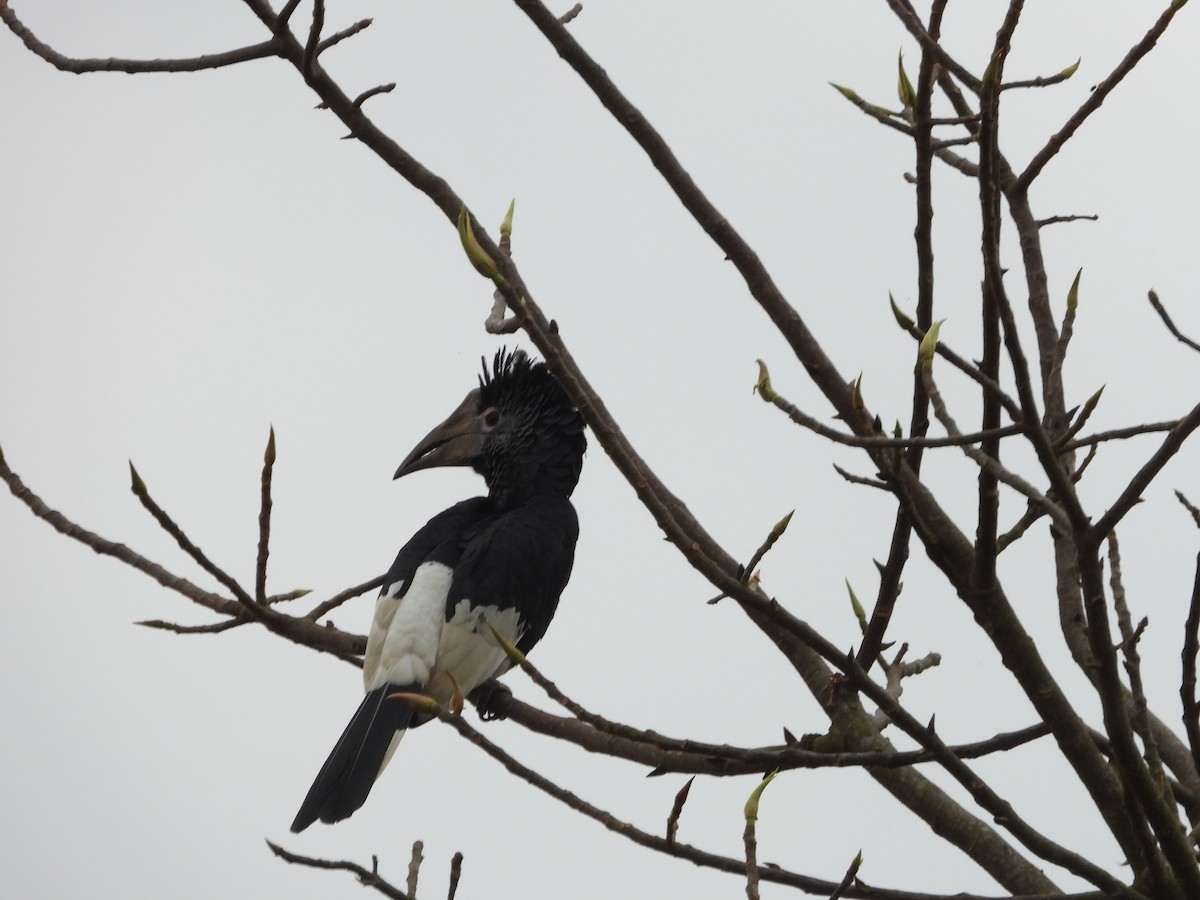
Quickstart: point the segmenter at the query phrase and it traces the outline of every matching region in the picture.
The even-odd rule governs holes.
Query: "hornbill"
[[[396,478],[430,467],[467,465],[483,476],[489,494],[465,500],[436,515],[403,546],[385,577],[369,632],[363,666],[365,697],[318,774],[290,828],[298,833],[318,819],[329,824],[347,818],[361,806],[405,731],[431,718],[392,693],[421,693],[447,704],[458,690],[465,694],[505,672],[512,664],[486,623],[526,653],[544,635],[571,572],[579,522],[569,498],[577,483],[586,445],[583,419],[542,362],[534,363],[523,351],[501,351],[459,407],[416,446],[395,472]]]

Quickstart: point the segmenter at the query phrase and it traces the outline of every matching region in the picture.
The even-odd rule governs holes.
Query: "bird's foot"
[[[496,707],[498,700],[501,705],[504,699],[512,695],[511,689],[494,678],[490,679],[477,687],[471,694],[471,699],[478,711],[481,718],[485,721],[501,720],[507,717]]]

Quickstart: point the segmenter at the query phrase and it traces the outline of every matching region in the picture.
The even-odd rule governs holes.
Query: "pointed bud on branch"
[[[499,273],[495,261],[487,254],[477,240],[474,234],[470,214],[464,205],[460,209],[457,223],[460,240],[468,258],[476,270],[485,277],[494,280],[498,279]]]
[[[934,355],[939,337],[940,328],[946,319],[943,319],[933,323],[921,341],[919,347],[919,359],[923,368],[931,369]]]
[[[759,377],[751,393],[758,393],[761,398],[766,402],[773,403],[777,396],[771,385],[769,372],[764,361],[760,359],[756,360],[759,367]]]
[[[765,789],[778,774],[778,769],[768,774],[752,792],[745,805],[744,810],[744,815],[747,822],[752,822],[757,820],[758,816],[760,799]]]
[[[515,208],[515,198],[513,198],[504,218],[501,223],[499,230],[502,236],[511,236],[512,233],[513,219]]]
[[[907,75],[903,63],[903,51],[900,50],[898,60],[898,96],[903,107],[907,110],[915,109],[916,104],[916,92]]]
[[[511,660],[518,665],[525,663],[525,655],[504,636],[500,633],[490,621],[486,619],[484,621],[494,638]]]
[[[1081,267],[1077,273],[1068,292],[1067,303],[1067,309],[1071,312],[1075,312],[1078,305],[1079,288],[1082,271]]]
[[[902,312],[894,299],[893,295],[889,291],[889,300],[893,314],[900,328],[904,330],[908,330],[914,326],[914,321]]]
[[[131,491],[136,495],[140,497],[146,496],[147,492],[147,488],[144,482],[135,468],[130,459],[129,464],[131,479]]]

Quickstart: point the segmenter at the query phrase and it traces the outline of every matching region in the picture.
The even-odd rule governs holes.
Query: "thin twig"
[[[1111,73],[1097,85],[1088,98],[1061,128],[1033,158],[1017,180],[1015,187],[1017,191],[1024,193],[1032,182],[1094,111],[1099,108],[1106,98],[1154,46],[1170,24],[1175,15],[1185,4],[1176,0],[1172,0],[1167,8],[1143,38],[1128,53]]]
[[[856,855],[849,866],[842,880],[838,886],[827,900],[840,900],[844,895],[846,891],[854,880],[863,862],[861,849]]]
[[[1155,738],[1150,728],[1147,703],[1140,668],[1140,655],[1136,646],[1148,622],[1145,618],[1134,628],[1123,583],[1120,550],[1117,536],[1114,531],[1108,538],[1108,552],[1110,575],[1110,586],[1122,640],[1121,649],[1125,657],[1133,703],[1133,724],[1141,737],[1147,762],[1156,781],[1165,784],[1165,775]]]
[[[484,324],[485,331],[490,334],[499,335],[511,334],[520,330],[522,323],[521,317],[515,314],[508,316],[508,305],[502,290],[498,286],[493,295],[493,306]],[[512,217],[515,210],[515,198],[500,228],[499,251],[507,260],[512,261]]]
[[[182,529],[157,503],[149,494],[145,483],[130,462],[131,491],[136,495],[143,506],[166,532],[174,539],[180,548],[202,568],[230,590],[252,616],[259,612],[257,604],[235,579],[211,561],[197,545],[189,539]]]
[[[381,575],[360,584],[346,589],[320,604],[304,616],[304,619],[315,622],[323,617],[349,600],[357,597],[369,591],[382,587],[385,576]]]
[[[1181,654],[1183,668],[1180,691],[1183,708],[1183,720],[1194,765],[1200,771],[1200,706],[1197,702],[1197,657],[1200,652],[1200,552],[1196,559],[1196,571],[1184,631],[1184,639]]]
[[[250,619],[227,619],[220,622],[202,625],[187,626],[162,620],[143,620],[132,623],[139,626],[158,630],[162,630],[177,634],[219,634],[244,624]]]
[[[456,895],[462,871],[462,865],[464,857],[462,852],[455,852],[451,860],[447,900],[455,900]]]
[[[765,364],[759,359],[760,377],[754,389],[762,399],[786,414],[793,422],[833,442],[847,446],[863,448],[893,448],[897,449],[961,447],[990,439],[1014,436],[1023,433],[1023,427],[1018,424],[1003,426],[967,434],[959,433],[943,438],[929,438],[921,436],[909,438],[865,437],[845,433],[829,427],[805,413],[773,389]]]
[[[1176,489],[1175,495],[1178,500],[1189,512],[1197,526],[1200,527],[1200,508],[1190,502],[1184,494],[1180,491]]]
[[[931,149],[936,152],[950,147],[971,145],[977,143],[978,138],[972,135],[951,139],[937,140],[932,142]]]
[[[1005,393],[997,381],[984,373],[977,367],[947,346],[944,341],[939,340],[935,349],[937,356],[944,359],[954,367],[980,385],[985,396],[995,395],[1014,423],[1020,423],[1023,419],[1023,414],[1017,401]],[[905,315],[893,303],[893,311],[900,326],[919,344],[924,338],[928,329],[921,327],[911,319]]]
[[[834,463],[833,468],[842,478],[851,483],[862,485],[885,491],[890,491],[889,485],[884,481],[854,474]]]
[[[1186,416],[1180,419],[1170,431],[1159,448],[1142,466],[1109,509],[1091,528],[1091,541],[1096,545],[1113,530],[1123,517],[1140,499],[1142,494],[1161,470],[1177,453],[1187,439],[1200,425],[1200,404],[1196,404]]]
[[[163,620],[143,620],[133,624],[154,629],[163,630],[178,634],[217,634],[257,621],[240,609],[237,617],[225,619],[219,622],[202,625],[187,626]],[[266,605],[272,605],[293,600],[305,596],[312,591],[304,589],[281,594],[268,596],[265,601]]]
[[[887,0],[889,8],[921,46],[923,51],[932,55],[942,69],[951,74],[975,93],[979,93],[981,86],[980,79],[974,76],[952,57],[947,52],[929,32],[920,20],[911,4],[906,0]]]
[[[287,26],[293,13],[300,4],[301,0],[287,0],[287,2],[280,12],[277,18],[273,24],[273,30],[277,33],[282,32]]]
[[[271,490],[273,467],[276,456],[275,436],[272,425],[266,450],[264,454],[264,465],[261,478],[261,499],[259,519],[259,536],[255,583],[255,600],[261,604],[266,602],[266,576],[269,551],[270,527],[272,505]]]
[[[756,819],[747,815],[745,822],[743,840],[745,854],[746,888],[747,900],[760,900],[759,885],[759,868],[757,861]]]
[[[1048,381],[1052,384],[1062,384],[1062,372],[1067,356],[1077,314],[1077,300],[1082,268],[1077,273],[1068,293],[1067,303],[1055,348]],[[1103,391],[1103,387],[1085,402],[1080,413],[1062,437],[1056,439],[1059,444],[1065,443],[1076,435],[1084,426],[1097,405]]]
[[[1076,469],[1072,476],[1072,482],[1077,484],[1082,478],[1087,469],[1096,457],[1099,449],[1099,444],[1092,444],[1089,448],[1084,460]]]
[[[676,794],[666,824],[666,839],[669,844],[675,843],[678,832],[680,818],[695,778],[694,774]]]
[[[1097,407],[1104,390],[1102,386],[1085,402],[1073,421],[1058,442],[1062,446],[1068,445],[1072,439],[1086,424]],[[1065,360],[1067,344],[1073,332],[1073,325],[1074,317],[1069,310],[1064,319],[1064,323],[1059,343],[1059,351],[1056,355],[1055,365],[1052,370],[1056,376],[1061,377],[1061,363]]]
[[[936,62],[929,50],[922,50],[912,121],[915,155],[916,189],[914,193],[917,225],[913,233],[918,266],[917,328],[926,331],[933,323],[934,276],[932,180],[933,138],[932,97]],[[859,664],[868,670],[879,654],[902,588],[902,575],[908,559],[913,525],[902,503],[896,510],[887,561],[880,569],[880,582],[870,618],[863,628],[863,638],[856,657]],[[929,428],[928,399],[920,374],[914,371],[909,432],[914,439],[925,439]],[[931,7],[928,30],[933,41],[937,42],[947,0],[935,0]],[[905,457],[914,474],[919,475],[924,455],[920,445],[907,448]]]
[[[312,75],[325,18],[325,7],[324,0],[313,0],[313,9],[312,20],[304,49],[300,67],[301,74],[307,79]]]
[[[1039,76],[1032,79],[1013,81],[1002,84],[999,89],[1003,91],[1019,89],[1044,87],[1056,85],[1066,81],[1074,75],[1078,68],[1080,60],[1077,60],[1074,64],[1053,75],[1047,76]]]
[[[868,102],[852,89],[835,83],[830,84],[836,90],[846,99],[863,112],[880,123],[910,137],[914,134],[912,125],[906,121],[902,112],[887,109]]]
[[[1006,532],[997,537],[997,553],[1001,553],[1009,546],[1021,538],[1033,524],[1037,522],[1046,512],[1041,505],[1028,501],[1026,510],[1014,525]]]
[[[423,861],[423,842],[419,840],[413,842],[410,862],[408,870],[406,887],[408,896],[415,899],[417,892],[417,887],[420,867]]]
[[[50,508],[22,482],[0,453],[0,479],[6,482],[14,496],[26,505],[34,515],[46,521],[59,532],[84,544],[97,553],[112,557],[147,575],[166,588],[176,591],[199,605],[231,618],[239,618],[247,613],[248,607],[240,599],[232,600],[202,589],[125,546],[106,539],[78,525],[59,512]],[[258,609],[268,620],[267,624],[272,631],[290,640],[320,651],[330,653],[353,664],[361,665],[357,658],[363,653],[365,641],[363,637],[289,616],[265,606]]]
[[[6,1],[0,3],[0,18],[31,52],[62,71],[78,74],[98,72],[149,73],[156,72],[163,73],[192,72],[226,67],[250,61],[279,55],[279,44],[273,39],[227,51],[187,58],[141,60],[121,58],[75,58],[64,55],[38,39],[16,15]]]
[[[886,678],[886,690],[893,700],[898,701],[903,692],[903,679],[923,673],[930,668],[940,665],[941,659],[940,654],[932,652],[918,660],[904,663],[903,657],[909,647],[906,643],[901,646],[892,662],[887,663],[880,659]],[[891,722],[884,710],[877,710],[873,717],[873,724],[880,733]]]
[[[370,18],[365,18],[319,42],[316,51],[318,56],[330,48],[368,28],[374,21]]]
[[[354,874],[362,885],[372,888],[392,900],[416,900],[412,895],[392,885],[379,875],[377,869],[377,859],[373,858],[371,870],[349,861],[335,861],[309,857],[293,853],[268,840],[268,846],[274,854],[289,863],[320,869],[349,871]]]
[[[1067,516],[1057,502],[1025,480],[1001,465],[997,459],[968,444],[962,444],[960,449],[982,469],[989,471],[1000,481],[1023,495],[1032,502],[1038,504],[1056,521],[1065,525]],[[948,410],[932,376],[932,369],[926,366],[923,370],[927,381],[927,390],[937,418],[952,437],[961,434],[955,421]]]
[[[1182,418],[1165,421],[1125,427],[1096,433],[1083,438],[1069,441],[1058,448],[1062,451],[1077,449],[1115,440],[1122,440],[1154,433],[1159,433],[1172,430],[1182,423]]]
[[[394,83],[382,84],[369,89],[361,93],[354,99],[353,103],[356,108],[361,107],[366,100],[374,96],[382,94],[389,93],[394,90],[397,85]]]
[[[497,291],[494,296],[493,307],[484,323],[485,331],[490,334],[503,335],[514,333],[521,329],[521,322],[519,318],[507,315],[508,309],[507,304],[501,292]]]
[[[1098,221],[1100,215],[1096,214],[1074,214],[1070,215],[1058,215],[1036,220],[1035,224],[1039,229],[1054,224],[1065,223],[1083,220],[1090,221]]]
[[[743,580],[749,580],[752,576],[754,571],[763,558],[786,531],[795,511],[792,510],[773,526],[763,543],[754,553],[744,569]]]
[[[1149,301],[1162,320],[1164,324],[1173,336],[1192,349],[1200,352],[1200,344],[1185,335],[1177,328],[1154,290],[1149,290],[1148,295]]]

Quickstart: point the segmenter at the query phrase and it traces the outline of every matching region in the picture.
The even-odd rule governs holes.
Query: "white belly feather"
[[[447,675],[452,675],[464,693],[469,693],[482,683],[507,671],[512,663],[485,623],[487,621],[513,645],[520,639],[520,616],[515,608],[500,609],[495,606],[472,607],[469,600],[463,599],[456,604],[452,616],[443,627],[432,679],[425,691],[442,703],[448,702],[453,694],[453,683]]]
[[[393,586],[378,599],[368,639],[363,671],[365,690],[370,691],[387,684],[427,684],[437,655],[445,613],[445,605],[453,570],[440,562],[426,562],[417,568],[406,591],[402,581]]]
[[[369,633],[363,671],[365,690],[370,691],[387,684],[416,684],[441,703],[447,703],[454,693],[451,675],[465,693],[507,670],[512,664],[485,624],[486,619],[513,645],[521,636],[520,616],[515,608],[501,609],[494,605],[473,608],[468,599],[459,600],[447,622],[446,603],[453,571],[442,563],[426,562],[417,568],[407,589],[402,581],[390,586],[378,599]]]

